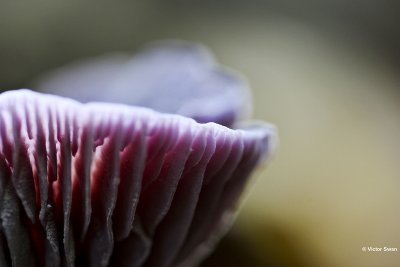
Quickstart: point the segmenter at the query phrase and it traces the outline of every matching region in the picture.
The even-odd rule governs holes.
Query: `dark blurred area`
[[[0,89],[27,87],[32,79],[44,71],[64,64],[70,61],[114,51],[133,51],[148,41],[163,38],[180,38],[213,43],[206,39],[207,32],[199,32],[199,23],[208,22],[212,25],[206,30],[211,34],[226,24],[230,24],[231,31],[248,20],[257,20],[258,25],[267,27],[278,17],[286,17],[316,28],[321,32],[326,33],[328,37],[336,36],[347,39],[353,43],[373,50],[398,67],[400,59],[399,49],[400,45],[400,35],[397,31],[400,25],[399,6],[398,1],[377,1],[312,0],[296,1],[291,0],[211,1],[155,1],[88,1],[84,2],[78,1],[59,2],[49,1],[28,1],[0,1]]]
[[[262,266],[285,267],[400,266],[400,253],[366,253],[361,251],[362,246],[391,246],[400,248],[400,211],[397,206],[400,201],[400,168],[398,162],[400,155],[400,75],[400,5],[398,1],[291,0],[207,1],[160,0],[140,1],[35,1],[0,1],[0,91],[26,87],[35,89],[36,80],[47,72],[69,63],[112,53],[133,53],[149,42],[162,39],[181,39],[202,43],[211,49],[219,61],[243,73],[251,85],[254,97],[254,117],[276,124],[280,133],[280,147],[276,158],[264,169],[259,170],[232,230],[213,253],[201,266]]]

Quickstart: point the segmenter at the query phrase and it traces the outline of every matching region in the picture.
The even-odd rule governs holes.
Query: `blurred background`
[[[1,0],[0,5],[0,91],[33,86],[33,81],[43,73],[71,62],[112,52],[133,53],[147,42],[167,38],[176,38],[203,43],[212,50],[220,62],[244,74],[252,86],[254,99],[254,118],[268,121],[277,125],[280,133],[280,147],[276,156],[266,167],[259,170],[248,192],[234,227],[202,266],[322,266],[326,267],[361,266],[400,266],[400,260],[400,74],[400,6],[397,1],[292,0],[204,1],[162,0],[136,1],[55,1]],[[399,252],[362,252],[363,246],[396,247]]]

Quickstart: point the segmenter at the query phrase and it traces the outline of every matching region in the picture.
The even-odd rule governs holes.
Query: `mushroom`
[[[84,102],[100,101],[142,106],[162,112],[178,114],[192,118],[199,122],[215,122],[227,126],[232,126],[236,121],[245,119],[251,114],[251,98],[247,84],[239,74],[218,64],[211,53],[203,46],[194,43],[170,40],[157,42],[148,45],[133,57],[122,54],[113,54],[70,64],[49,73],[38,79],[37,89],[42,92],[50,93],[72,98]]]
[[[191,115],[199,121],[177,114],[165,113],[142,107],[120,104],[95,102],[83,104],[69,98],[40,93],[24,89],[5,92],[0,95],[0,266],[192,266],[197,264],[212,248],[229,227],[238,199],[251,172],[258,164],[269,156],[274,149],[276,133],[273,126],[263,123],[244,126],[234,129],[212,122],[202,123],[212,119],[207,110],[199,116]],[[237,105],[234,110],[217,98],[222,108],[217,107],[216,117],[231,127],[237,116]],[[200,99],[189,94],[184,98],[190,102]],[[147,84],[141,80],[138,84]]]

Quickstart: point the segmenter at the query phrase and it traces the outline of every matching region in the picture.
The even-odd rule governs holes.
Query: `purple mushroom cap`
[[[229,92],[226,99],[234,99],[241,90],[229,86],[217,94],[209,93],[189,94],[176,102],[176,107],[165,106],[154,100],[146,102],[152,109],[128,105],[96,102],[83,104],[72,99],[25,90],[10,91],[0,94],[0,266],[194,266],[205,256],[228,227],[237,201],[252,170],[271,154],[275,146],[276,129],[268,124],[261,123],[234,129],[212,122],[202,123],[202,117],[206,121],[212,120],[211,111],[216,110],[215,117],[228,125],[233,125],[243,104],[239,103],[232,108],[221,100],[225,90]],[[211,108],[196,115],[201,106],[193,108],[190,118],[172,113],[186,114],[178,105],[186,101],[205,101],[207,94],[211,94]],[[190,90],[196,91],[203,86],[215,89],[213,82],[226,75],[209,73],[204,66],[205,80],[212,76],[210,83],[200,82]],[[149,88],[157,82],[141,80],[122,83]],[[142,53],[138,60],[144,65],[136,70],[136,74],[147,68]],[[151,67],[158,49],[147,53]],[[151,97],[156,97],[156,91],[165,89],[152,89]],[[153,71],[161,73],[169,68],[160,68]],[[187,66],[198,67],[194,61]],[[174,97],[165,95],[167,102]],[[168,113],[156,111],[165,108]],[[216,102],[221,102],[221,108],[217,107]],[[182,92],[182,88],[173,94]]]
[[[239,74],[218,64],[210,52],[203,46],[189,42],[175,41],[165,41],[151,44],[134,56],[118,54],[108,55],[63,67],[46,75],[39,80],[38,89],[43,92],[72,98],[82,102],[102,101],[147,107],[161,112],[178,114],[192,118],[199,122],[214,122],[231,127],[235,121],[248,117],[250,112],[251,98],[247,84]]]

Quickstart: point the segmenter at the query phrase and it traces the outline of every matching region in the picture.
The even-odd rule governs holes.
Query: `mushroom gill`
[[[91,102],[83,104],[69,98],[39,93],[24,89],[0,93],[0,266],[194,266],[206,255],[228,228],[235,210],[235,205],[253,168],[270,155],[275,146],[275,127],[264,123],[233,129],[208,120],[232,126],[240,114],[244,98],[237,100],[241,87],[233,87],[231,82],[234,76],[227,75],[218,68],[200,67],[195,72],[203,73],[186,76],[187,82],[184,87],[195,84],[193,91],[208,87],[210,90],[197,94],[189,93],[173,106],[152,100],[146,105],[154,109],[114,103]],[[162,77],[173,77],[169,85],[176,84],[178,75],[161,75],[170,68],[163,67],[159,69],[147,66],[142,58],[155,57],[150,66],[160,61],[158,56],[153,56],[161,51],[156,49],[144,56],[138,61],[143,60],[143,65],[137,67],[133,76],[141,77],[138,82],[129,81],[126,71],[125,76],[119,76],[125,86],[130,84],[150,88],[162,81]],[[209,109],[194,105],[194,109],[181,109],[183,102],[196,103],[211,95]],[[196,63],[185,64],[175,70],[178,72],[190,65],[196,68]],[[160,80],[156,81],[149,79],[150,74],[158,73]],[[223,101],[223,94],[232,99],[231,106]],[[158,89],[151,91],[148,99],[156,97]],[[79,82],[85,80],[84,74],[75,87],[80,88]],[[162,92],[167,100],[174,97]],[[143,76],[141,74],[145,68],[149,73]],[[161,57],[171,56],[170,50]],[[160,113],[160,110],[179,114]],[[57,89],[62,87],[63,83],[58,83]],[[218,91],[215,86],[220,85],[222,89]]]

